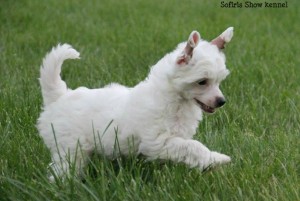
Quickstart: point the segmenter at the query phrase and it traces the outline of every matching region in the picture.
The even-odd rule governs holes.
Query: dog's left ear
[[[181,64],[185,63],[186,65],[189,62],[192,57],[194,48],[196,47],[200,40],[200,34],[196,31],[192,31],[189,37],[185,48],[179,57],[177,58],[176,63],[180,65]]]
[[[230,27],[226,29],[223,33],[213,40],[212,39],[211,44],[216,45],[219,49],[223,49],[225,48],[225,44],[231,41],[231,40],[233,36],[233,32],[234,28],[232,27]]]

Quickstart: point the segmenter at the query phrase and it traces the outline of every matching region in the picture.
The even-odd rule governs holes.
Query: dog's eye
[[[197,83],[200,85],[206,85],[208,81],[206,80],[208,79],[203,79],[205,80],[201,80]]]

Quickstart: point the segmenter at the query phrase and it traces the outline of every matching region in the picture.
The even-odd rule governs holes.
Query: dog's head
[[[217,107],[218,108],[224,105],[226,101],[224,96],[219,88],[221,81],[225,79],[229,72],[226,67],[225,62],[225,56],[222,51],[226,43],[230,41],[233,35],[233,28],[231,27],[223,32],[220,36],[210,42],[201,40],[200,35],[197,31],[193,31],[190,35],[187,42],[180,44],[176,50],[175,68],[173,72],[172,81],[175,88],[180,93],[183,98],[195,101],[195,104],[198,104],[202,110],[208,113],[213,113]]]

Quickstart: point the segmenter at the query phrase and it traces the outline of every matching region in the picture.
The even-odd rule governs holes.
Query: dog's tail
[[[57,100],[60,96],[64,95],[67,91],[67,87],[65,82],[61,79],[60,75],[61,71],[61,67],[65,59],[79,59],[79,53],[69,45],[65,44],[61,45],[59,44],[58,46],[53,48],[50,53],[47,54],[43,60],[43,63],[40,69],[40,79],[39,79],[42,91],[44,106],[46,106]]]

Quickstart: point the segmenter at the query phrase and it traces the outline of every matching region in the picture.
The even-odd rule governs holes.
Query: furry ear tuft
[[[185,63],[186,65],[189,62],[192,57],[194,48],[197,46],[200,40],[200,34],[196,31],[192,31],[189,37],[185,48],[179,57],[177,58],[176,63],[180,65],[181,64]]]
[[[219,49],[223,49],[225,48],[225,44],[231,41],[231,40],[233,36],[233,32],[234,28],[232,27],[230,27],[226,29],[223,33],[213,40],[212,39],[211,44],[216,45]]]

